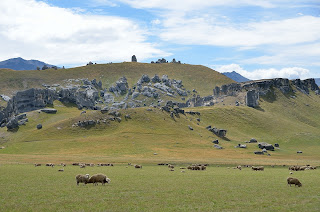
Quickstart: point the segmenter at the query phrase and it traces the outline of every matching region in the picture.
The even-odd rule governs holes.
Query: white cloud
[[[288,46],[276,46],[273,48],[265,49],[267,55],[256,57],[240,60],[241,63],[249,64],[272,65],[287,65],[304,66],[306,65],[311,66],[320,66],[320,60],[319,62],[320,54],[320,42],[315,42],[311,44],[307,44]]]
[[[262,7],[266,8],[270,8],[275,6],[272,1],[258,0],[222,0],[224,1],[218,0],[207,0],[203,1],[195,0],[173,0],[175,1],[169,0],[117,0],[121,2],[128,4],[132,7],[142,9],[161,9],[175,11],[191,11],[204,9],[209,7],[224,6],[237,6],[246,5]]]
[[[158,19],[155,19],[151,21],[151,24],[156,25],[162,24],[160,23],[162,22]]]
[[[310,78],[310,71],[307,69],[299,67],[288,67],[280,69],[271,68],[269,69],[257,69],[252,71],[248,71],[242,68],[240,65],[236,64],[230,64],[228,65],[220,65],[212,66],[214,69],[222,73],[223,72],[230,72],[234,71],[249,79],[255,80],[262,79],[283,78],[296,79],[298,78],[303,79]]]
[[[170,17],[163,21],[165,27],[160,35],[163,40],[170,41],[175,43],[191,45],[205,45],[220,46],[243,47],[250,47],[254,46],[275,44],[280,45],[289,45],[316,41],[320,39],[319,33],[320,31],[320,17],[304,16],[288,19],[269,21],[254,22],[236,25],[234,24],[222,24],[213,20],[208,19],[206,15],[188,18],[183,16],[181,17],[176,16]]]
[[[1,60],[16,56],[20,56],[29,59],[39,59],[52,64],[64,65],[69,64],[84,64],[90,61],[129,61],[134,53],[140,61],[147,58],[159,56],[166,56],[168,53],[161,51],[153,44],[147,42],[148,31],[142,28],[133,21],[123,18],[111,16],[101,16],[78,14],[71,10],[50,6],[43,2],[38,2],[34,0],[0,0],[0,45],[3,51],[0,52],[0,58]]]

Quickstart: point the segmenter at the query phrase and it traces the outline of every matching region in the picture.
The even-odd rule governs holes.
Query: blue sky
[[[61,66],[71,67],[84,65],[89,61],[100,63],[130,61],[131,55],[135,54],[140,62],[149,62],[163,57],[170,61],[174,58],[188,64],[201,64],[222,72],[236,71],[248,78],[253,79],[282,77],[289,78],[299,78],[320,77],[320,0],[219,0],[208,0],[204,1],[192,0],[41,0],[0,0],[0,61],[14,57],[22,57],[26,59],[36,59]]]

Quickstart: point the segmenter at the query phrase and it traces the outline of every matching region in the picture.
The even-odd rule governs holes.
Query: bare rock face
[[[258,106],[259,104],[259,93],[258,93],[254,90],[250,90],[252,91],[248,91],[246,95],[246,105],[249,107],[253,107],[253,108]]]

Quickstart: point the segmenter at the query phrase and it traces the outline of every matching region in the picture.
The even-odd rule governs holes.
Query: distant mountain
[[[314,78],[317,85],[320,86],[320,78]]]
[[[46,66],[51,67],[53,66],[37,60],[26,60],[20,57],[16,58],[14,58],[10,59],[0,62],[0,68],[6,68],[16,70],[36,70],[38,66],[41,69],[44,65],[48,65]]]
[[[237,82],[243,82],[250,81],[250,80],[244,77],[238,73],[234,71],[232,72],[227,72],[221,73],[224,75]]]

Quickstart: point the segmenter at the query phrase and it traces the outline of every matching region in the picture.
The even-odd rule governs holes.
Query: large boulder
[[[8,130],[12,130],[18,128],[19,128],[19,124],[17,119],[15,118],[17,117],[12,117],[8,122],[6,125]]]
[[[42,129],[42,124],[38,124],[36,127],[38,128],[36,129]]]
[[[106,104],[107,103],[108,104],[114,102],[114,97],[111,93],[105,92],[103,97]]]
[[[259,104],[259,93],[254,90],[251,90],[247,92],[246,97],[246,105],[250,107],[254,107],[253,108],[258,106]]]
[[[115,93],[116,95],[118,94],[123,95],[127,93],[128,89],[129,85],[128,87],[127,79],[125,77],[121,77],[116,83],[116,85],[110,87],[109,90],[111,92]]]
[[[151,80],[153,83],[160,83],[161,81],[160,77],[156,74],[155,75]]]
[[[133,55],[131,61],[133,62],[137,62],[137,59],[135,55]]]
[[[274,151],[274,146],[271,144],[269,144],[265,142],[262,142],[258,144],[258,146],[260,149],[264,149]]]
[[[142,74],[142,76],[137,83],[138,84],[149,83],[150,81],[150,80],[149,76],[144,74],[143,76]]]

